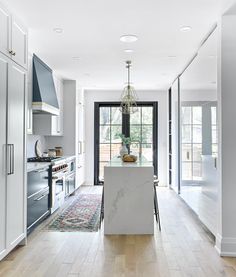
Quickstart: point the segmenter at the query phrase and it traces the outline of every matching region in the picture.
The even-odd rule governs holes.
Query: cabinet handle
[[[190,154],[188,150],[187,152],[187,160],[189,160],[190,156]]]
[[[16,54],[17,53],[12,51],[12,55],[15,56]]]
[[[11,158],[12,164],[12,174],[14,174],[14,144],[12,144],[11,148],[12,146],[12,160]]]
[[[7,161],[9,162],[7,171],[7,175],[11,175],[14,174],[14,144],[7,144]]]
[[[7,144],[7,175],[11,175],[11,148],[10,144]]]
[[[11,50],[8,51],[10,55],[11,54],[14,52]]]
[[[42,195],[38,198],[33,200],[35,201],[39,201],[44,198],[47,194],[43,194],[45,195]]]

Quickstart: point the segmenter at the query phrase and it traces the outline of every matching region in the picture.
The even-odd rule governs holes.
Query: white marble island
[[[111,161],[105,168],[104,177],[104,234],[108,235],[127,234],[154,234],[154,218],[153,213],[154,205],[153,201],[154,197],[153,186],[153,176],[154,172],[153,165],[147,162],[138,161],[135,163],[124,163],[119,159]]]

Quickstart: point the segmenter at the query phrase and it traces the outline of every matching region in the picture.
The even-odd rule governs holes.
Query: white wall
[[[106,102],[112,101],[116,102],[120,100],[121,91],[101,90],[85,90],[85,152],[86,150],[85,159],[85,166],[86,170],[85,177],[87,184],[93,184],[94,176],[94,102]],[[139,101],[158,101],[158,175],[160,181],[160,185],[167,185],[167,116],[168,112],[167,105],[167,91],[137,91]]]

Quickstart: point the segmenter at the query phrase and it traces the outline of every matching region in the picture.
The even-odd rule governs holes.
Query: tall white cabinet
[[[25,178],[24,174],[25,166],[25,131],[25,101],[26,79],[26,71],[0,53],[0,69],[1,73],[0,82],[0,124],[1,128],[0,137],[0,155],[1,153],[0,168],[1,171],[0,178],[0,259],[6,255],[11,250],[26,236],[25,223]]]
[[[18,25],[19,29],[15,31],[13,24],[14,18],[4,7],[0,6],[0,124],[1,128],[0,135],[0,260],[4,257],[18,244],[26,237],[26,197],[25,174],[25,106],[26,97],[25,95],[27,83],[27,59],[25,55],[27,51],[27,33],[23,26]],[[10,53],[12,45],[16,45],[17,54]]]

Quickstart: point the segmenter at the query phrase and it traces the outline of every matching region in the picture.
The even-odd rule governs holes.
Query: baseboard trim
[[[236,257],[236,238],[224,237],[223,237],[219,234],[217,234],[216,239],[216,243],[215,248],[217,252],[218,252],[220,256],[232,257]]]

